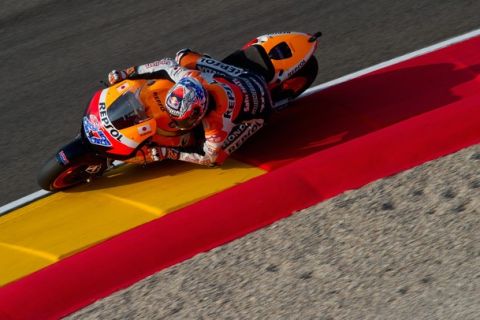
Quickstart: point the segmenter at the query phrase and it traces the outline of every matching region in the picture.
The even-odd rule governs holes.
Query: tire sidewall
[[[53,191],[62,190],[86,182],[88,178],[101,175],[107,169],[107,161],[94,153],[84,144],[80,137],[78,137],[62,148],[53,156],[47,160],[40,170],[37,177],[37,181],[40,187],[46,190]],[[71,183],[62,184],[58,185],[58,179],[61,178],[65,179],[68,178],[68,171],[79,176],[78,181],[71,181]],[[93,172],[86,172],[85,169],[93,166],[97,166],[97,170]]]

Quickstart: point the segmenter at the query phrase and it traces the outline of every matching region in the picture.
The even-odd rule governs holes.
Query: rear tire
[[[300,95],[311,86],[315,79],[317,75],[318,71],[318,62],[315,56],[311,56],[309,60],[305,64],[302,68],[295,73],[288,79],[283,82],[280,86],[272,90],[272,98],[274,102],[285,100],[285,99],[292,100]]]

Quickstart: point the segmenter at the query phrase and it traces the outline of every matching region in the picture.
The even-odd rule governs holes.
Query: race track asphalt
[[[480,2],[471,0],[440,1],[436,0],[418,1],[347,0],[341,1],[205,1],[199,2],[189,1],[173,3],[165,1],[106,1],[90,0],[73,2],[40,0],[4,0],[0,17],[0,83],[1,93],[0,134],[0,206],[38,190],[36,175],[43,162],[78,132],[82,115],[91,95],[100,87],[99,82],[111,69],[149,62],[165,56],[172,56],[178,49],[186,47],[209,53],[216,57],[222,57],[258,35],[275,31],[292,30],[311,32],[320,30],[324,33],[319,52],[320,72],[316,83],[323,82],[479,27]]]
[[[36,173],[45,159],[77,133],[86,103],[108,71],[173,55],[179,48],[188,47],[221,57],[258,35],[282,30],[319,31],[324,33],[318,54],[320,73],[316,83],[324,82],[480,27],[478,16],[480,1],[412,1],[353,0],[333,1],[213,1],[170,3],[163,1],[83,1],[79,2],[7,0],[0,13],[0,88],[4,89],[0,100],[1,116],[1,183],[0,206],[37,190]],[[454,169],[444,162],[427,166],[421,174],[436,180],[427,187],[428,179],[415,180],[416,171],[388,181],[401,190],[395,202],[413,196],[407,192],[420,182],[424,193],[437,202],[427,206],[420,219],[415,221],[413,213],[393,222],[388,216],[354,220],[357,231],[368,233],[378,229],[379,239],[375,233],[364,239],[375,241],[375,247],[393,260],[393,269],[377,271],[369,242],[350,241],[347,228],[357,209],[351,208],[352,198],[381,205],[388,189],[383,182],[358,194],[347,195],[312,211],[326,218],[309,238],[292,238],[287,247],[274,245],[303,227],[302,222],[284,221],[281,234],[268,233],[248,238],[246,243],[237,243],[189,263],[192,269],[171,268],[147,285],[147,289],[162,280],[180,272],[169,284],[178,295],[165,294],[160,301],[147,297],[151,290],[128,294],[120,300],[122,305],[135,305],[130,299],[140,297],[150,305],[124,309],[126,313],[116,314],[114,307],[96,306],[98,313],[89,311],[79,317],[123,318],[128,319],[148,317],[146,309],[152,309],[156,303],[163,303],[164,308],[157,318],[187,315],[196,318],[242,318],[240,313],[231,313],[229,302],[248,299],[234,307],[241,308],[251,305],[262,306],[257,296],[240,292],[242,287],[271,294],[267,287],[289,277],[296,281],[279,288],[285,314],[295,318],[288,308],[288,296],[296,293],[294,286],[308,298],[306,280],[322,288],[321,296],[332,297],[316,309],[310,310],[304,318],[321,319],[315,311],[324,310],[323,319],[342,318],[373,318],[381,313],[386,318],[412,318],[418,310],[420,318],[452,318],[475,319],[479,314],[467,307],[474,305],[476,295],[464,300],[457,300],[449,294],[478,292],[478,245],[474,245],[478,228],[478,201],[464,199],[478,196],[478,148],[459,154]],[[312,241],[322,242],[324,259],[335,258],[335,250],[346,257],[353,256],[354,261],[339,259],[311,270],[302,258],[294,263],[304,264],[304,269],[293,271],[287,257],[275,253],[280,248],[306,253],[305,259],[311,258]],[[377,302],[384,291],[368,290],[389,277],[389,271],[399,275],[384,285],[393,290],[392,300],[384,299],[397,313],[386,313]],[[439,298],[459,307],[465,306],[463,314],[428,314],[427,309]],[[454,173],[469,163],[469,180],[462,186]],[[408,237],[410,230],[418,231],[418,237],[402,246],[392,223],[400,229],[398,236]],[[343,225],[335,224],[337,219],[327,206],[339,207],[346,220]],[[440,187],[450,183],[456,190],[453,205]],[[324,238],[323,227],[346,233],[344,237]],[[264,278],[249,278],[248,272],[262,267]],[[359,285],[352,291],[357,295],[346,295],[336,284],[348,289],[350,283]],[[224,269],[232,262],[228,259],[237,259],[245,268]],[[256,241],[269,244],[272,252],[256,249]],[[413,256],[420,262],[413,267],[400,261]],[[445,275],[457,269],[468,277]],[[261,309],[274,318],[281,318],[283,314]],[[227,280],[233,277],[240,279],[233,289]],[[190,309],[182,305],[190,303],[207,309]],[[461,220],[455,220],[443,213],[453,211]],[[471,220],[462,220],[461,212],[466,212]],[[434,253],[440,249],[443,258],[438,260]],[[350,303],[347,315],[340,310]],[[447,236],[454,229],[457,239]],[[251,282],[258,283],[261,287],[248,287]],[[428,291],[420,291],[421,286],[430,286]],[[256,314],[246,311],[245,315],[250,318]],[[211,264],[213,273],[205,273]],[[228,296],[240,290],[239,296]],[[429,257],[422,260],[420,252]],[[417,309],[409,311],[414,302]],[[205,274],[203,280],[195,277]],[[191,296],[192,290],[200,294]]]

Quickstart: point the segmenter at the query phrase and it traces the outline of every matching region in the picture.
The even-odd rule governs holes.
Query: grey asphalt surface
[[[188,47],[222,57],[258,35],[274,31],[293,30],[314,32],[320,29],[324,34],[319,52],[320,72],[317,83],[323,82],[479,27],[480,1],[466,0],[444,1],[433,0],[421,1],[350,0],[336,1],[204,1],[200,2],[188,1],[174,3],[165,1],[109,1],[87,0],[74,2],[37,0],[3,0],[0,15],[0,86],[2,93],[0,103],[1,112],[0,141],[0,206],[38,190],[36,175],[43,162],[78,132],[82,115],[89,99],[99,87],[98,80],[105,78],[106,73],[112,69],[148,62],[163,56],[172,56],[179,48]]]
[[[478,200],[479,170],[477,148],[411,173],[387,180],[323,204],[269,229],[165,271],[131,293],[120,295],[120,301],[104,303],[78,317],[110,319],[170,318],[218,319],[233,318],[301,318],[305,319],[370,318],[452,318],[479,319],[479,295]],[[0,85],[2,89],[0,139],[0,206],[37,190],[35,176],[43,161],[76,134],[85,105],[108,71],[173,55],[179,48],[188,47],[222,57],[259,34],[284,30],[313,31],[321,30],[324,34],[318,54],[320,72],[316,83],[324,82],[480,27],[480,1],[412,1],[353,0],[331,1],[211,1],[174,3],[163,1],[9,1],[3,1],[0,16]],[[393,209],[384,214],[377,208],[390,198],[394,199]],[[419,187],[419,199],[407,193]],[[451,192],[441,191],[447,186],[453,186]]]

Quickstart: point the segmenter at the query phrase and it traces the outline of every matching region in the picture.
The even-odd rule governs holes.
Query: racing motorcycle
[[[195,145],[196,135],[194,131],[190,132],[181,131],[171,125],[171,121],[162,103],[168,91],[173,84],[170,80],[159,79],[157,80],[125,80],[106,88],[98,90],[93,96],[85,112],[79,134],[70,142],[64,146],[43,165],[38,176],[38,182],[41,188],[52,191],[57,191],[88,182],[114,167],[114,160],[127,161],[133,158],[141,147],[150,143],[170,147],[188,148]],[[305,91],[314,82],[318,69],[317,61],[314,55],[321,32],[313,34],[295,32],[284,32],[259,36],[222,60],[226,64],[249,70],[263,76],[267,82],[275,106],[284,106]]]

